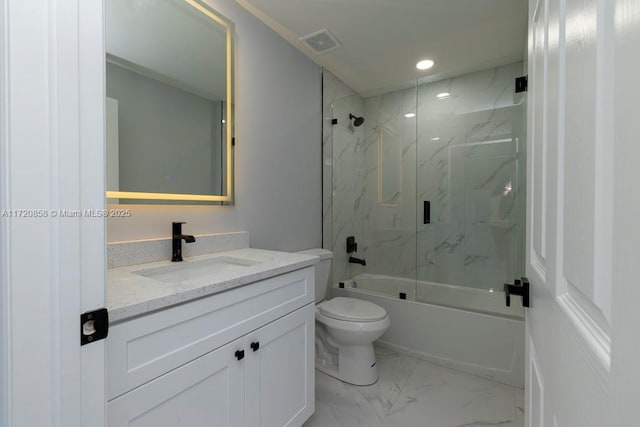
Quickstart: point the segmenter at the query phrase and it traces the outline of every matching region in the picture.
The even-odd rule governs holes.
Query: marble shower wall
[[[361,98],[328,72],[324,74],[325,131],[324,136],[324,247],[334,251],[334,282],[365,272],[489,289],[496,288],[522,274],[524,267],[524,209],[525,161],[524,96],[514,94],[514,79],[523,73],[522,61],[504,66],[365,99]],[[346,263],[345,238],[353,234],[359,244],[357,256],[366,259],[367,266]],[[422,224],[423,200],[431,201],[431,224]],[[348,114],[364,115],[365,123],[356,129],[349,125]],[[338,118],[338,125],[331,126],[331,118]],[[416,117],[406,118],[405,113],[416,113]],[[436,96],[445,92],[450,95],[441,99]]]

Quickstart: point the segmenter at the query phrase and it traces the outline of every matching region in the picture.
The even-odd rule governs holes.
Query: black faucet
[[[192,235],[186,235],[182,234],[182,224],[185,224],[185,222],[172,222],[172,262],[179,262],[183,261],[181,247],[182,240],[184,239],[186,243],[192,243],[196,241],[195,237]]]
[[[366,261],[367,260],[354,257],[349,257],[348,262],[350,263],[361,264],[362,266],[366,266]]]

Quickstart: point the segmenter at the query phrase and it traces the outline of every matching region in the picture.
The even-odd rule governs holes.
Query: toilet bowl
[[[316,342],[333,349],[337,357],[333,359],[334,363],[327,363],[326,359],[316,357],[316,367],[323,372],[349,383],[357,385],[367,385],[375,383],[378,379],[378,374],[373,346],[373,342],[385,333],[390,325],[390,320],[384,309],[370,302],[349,298],[338,297],[321,303],[316,306]]]
[[[375,383],[378,379],[378,373],[373,346],[373,342],[385,333],[390,325],[390,320],[385,310],[381,307],[370,302],[353,298],[347,298],[339,297],[328,300],[323,300],[330,287],[330,266],[332,255],[330,251],[319,249],[313,249],[300,252],[306,254],[318,256],[322,259],[316,267],[316,368],[321,371],[340,380],[356,385],[369,385]]]

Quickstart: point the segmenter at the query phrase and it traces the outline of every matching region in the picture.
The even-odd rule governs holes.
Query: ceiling
[[[523,59],[526,46],[528,0],[235,0],[316,62],[336,75],[362,96],[370,96],[410,86],[417,79],[433,81]],[[298,38],[326,28],[339,40],[343,47],[317,55]],[[427,58],[434,60],[436,65],[428,71],[420,71],[415,68],[416,61]]]

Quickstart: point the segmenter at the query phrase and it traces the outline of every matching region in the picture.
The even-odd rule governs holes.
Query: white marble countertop
[[[314,256],[299,254],[248,248],[187,258],[181,263],[181,267],[196,261],[224,257],[235,257],[253,260],[260,263],[229,271],[222,270],[203,277],[172,283],[162,281],[136,274],[137,271],[166,266],[175,265],[169,261],[165,261],[107,269],[107,308],[109,312],[110,323],[119,322],[140,315],[214,294],[316,264],[320,259]]]

